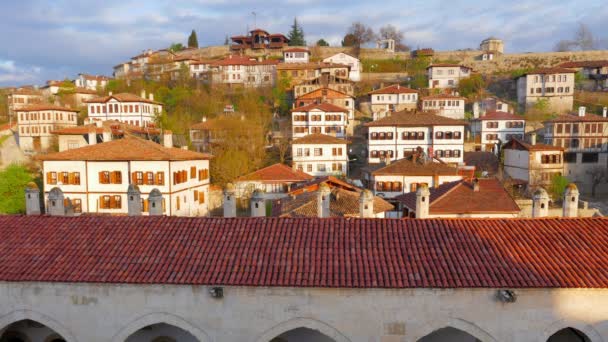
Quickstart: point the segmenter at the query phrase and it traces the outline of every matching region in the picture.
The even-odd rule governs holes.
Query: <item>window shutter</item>
[[[194,190],[194,200],[195,202],[198,201],[199,192],[196,190]]]
[[[115,176],[116,184],[122,184],[122,175],[121,171],[114,171]]]
[[[137,184],[137,174],[136,172],[132,172],[131,175],[131,180],[132,184]]]
[[[100,196],[99,199],[99,208],[104,209],[105,209],[105,205],[104,196]]]
[[[112,184],[116,184],[116,176],[115,172],[111,172],[110,175],[110,183]]]
[[[114,196],[110,196],[110,208],[116,208],[116,203],[115,198]]]
[[[52,173],[48,172],[46,174],[46,180],[47,184],[52,184],[51,181],[52,183],[52,179],[51,174]]]
[[[173,185],[175,185],[177,181],[177,173],[175,172],[173,172]]]
[[[122,203],[122,198],[119,196],[115,196],[115,208],[119,209],[122,208],[121,201]]]
[[[205,193],[202,191],[200,191],[198,195],[199,195],[199,199],[198,197],[200,203],[203,204],[205,201]]]
[[[99,171],[99,183],[101,184],[105,184],[104,178],[104,174],[102,170],[100,173]]]
[[[75,178],[74,173],[69,173],[68,176],[68,183],[71,184],[75,184]]]

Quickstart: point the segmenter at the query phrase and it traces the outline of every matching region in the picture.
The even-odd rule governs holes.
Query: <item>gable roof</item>
[[[520,208],[507,192],[497,179],[479,179],[479,191],[475,192],[473,188],[473,183],[468,181],[462,180],[443,184],[435,188],[430,188],[429,213],[433,215],[442,214],[515,214],[520,212]],[[416,204],[416,192],[409,192],[393,198],[412,210],[415,210]]]
[[[424,126],[437,126],[442,125],[451,126],[464,126],[467,124],[462,121],[434,114],[435,113],[418,111],[414,112],[405,110],[404,111],[393,113],[390,115],[375,121],[365,123],[364,126],[371,127],[394,126],[407,126],[411,127]]]
[[[247,218],[155,217],[104,217],[0,216],[0,282],[29,282],[251,286],[345,288],[608,288],[608,218],[485,219],[412,219],[406,220],[339,218]]]
[[[50,104],[32,104],[34,105],[30,105],[15,109],[13,110],[16,112],[40,111],[54,111],[75,112],[79,112],[79,110],[68,107],[64,107],[56,105]]]
[[[445,163],[429,161],[430,162],[415,162],[407,157],[391,162],[391,163],[372,172],[373,176],[388,175],[405,175],[409,176],[432,175],[458,175],[458,168]]]
[[[348,111],[347,109],[330,103],[324,102],[319,104],[315,103],[295,108],[290,111],[293,112],[308,112],[314,110],[319,110],[325,112],[342,112],[347,113]]]
[[[484,114],[484,115],[474,119],[473,120],[485,121],[486,120],[524,120],[525,122],[525,117],[523,116],[511,113],[498,111],[494,111],[492,112],[488,112]]]
[[[528,151],[539,151],[543,150],[548,151],[563,151],[565,148],[561,147],[549,145],[537,143],[533,145],[518,139],[513,138],[507,142],[503,145],[503,149],[525,150]]]
[[[347,140],[324,134],[318,133],[313,133],[297,139],[293,140],[292,144],[347,144],[348,142]]]
[[[432,64],[427,67],[426,69],[432,68],[435,67],[460,67],[469,69],[473,69],[470,67],[459,64],[451,63],[435,63],[437,64]]]
[[[418,91],[407,87],[402,86],[398,84],[395,84],[369,92],[368,95],[381,94],[395,94],[414,93],[418,94]]]
[[[288,48],[283,50],[283,52],[301,52],[310,53],[310,51],[308,49],[304,48],[299,48],[295,47],[297,48]]]
[[[594,61],[572,61],[563,63],[559,65],[559,67],[564,68],[595,68],[608,67],[608,60],[596,60]]]
[[[331,99],[334,98],[343,98],[347,97],[350,98],[354,98],[354,97],[343,92],[330,88],[325,87],[323,88],[319,88],[312,91],[304,94],[298,97],[297,100],[306,99],[314,99],[324,97]],[[326,95],[321,94],[326,91]]]
[[[303,172],[294,169],[284,164],[278,163],[255,171],[247,175],[239,177],[236,181],[250,181],[273,182],[300,182],[312,179],[313,177]]]
[[[564,68],[556,67],[552,67],[554,68],[540,68],[529,71],[517,77],[515,78],[517,78],[529,75],[545,75],[549,74],[568,73],[576,73],[576,70]]]
[[[117,93],[119,94],[114,94],[106,96],[94,98],[85,101],[83,102],[90,103],[105,103],[112,99],[114,99],[120,102],[130,103],[133,102],[138,102],[163,105],[162,103],[150,100],[133,94],[127,93]]]
[[[169,161],[192,160],[207,160],[213,157],[211,155],[177,148],[168,148],[154,142],[134,137],[129,136],[124,138],[98,144],[86,146],[61,152],[52,153],[38,156],[38,160],[51,161]]]
[[[467,100],[466,98],[461,96],[449,94],[436,94],[432,95],[429,95],[421,98],[421,100],[436,99],[452,99]]]
[[[590,113],[587,113],[583,116],[579,116],[578,113],[570,113],[566,114],[560,115],[545,122],[608,122],[608,118]]]

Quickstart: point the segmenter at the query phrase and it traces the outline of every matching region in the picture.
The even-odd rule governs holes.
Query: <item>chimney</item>
[[[548,216],[549,197],[546,191],[542,188],[541,188],[535,192],[533,196],[532,215],[533,218],[539,218]]]
[[[144,99],[146,99],[146,92],[145,90],[141,90],[140,97]]]
[[[154,95],[151,91],[148,96],[148,97],[150,101],[154,101]]]
[[[577,187],[574,183],[570,183],[566,188],[563,199],[563,217],[578,217],[578,211],[579,191]]]
[[[474,102],[473,105],[473,117],[475,118],[479,118],[480,116],[480,106],[479,102]]]
[[[112,132],[110,128],[106,127],[103,130],[103,142],[108,142],[112,140]]]
[[[128,201],[128,216],[142,216],[142,210],[141,193],[139,187],[135,184],[129,184],[127,193]]]
[[[536,145],[536,133],[531,133],[530,136],[530,144],[532,145]]]
[[[93,120],[93,125],[94,123],[95,127],[99,128],[103,126],[103,121],[99,120],[95,120],[94,122]]]
[[[111,90],[108,95],[111,96],[113,95],[113,93]]]
[[[65,216],[64,200],[64,196],[62,190],[57,187],[55,187],[50,190],[48,197],[47,213],[52,216]]]
[[[605,119],[607,117],[608,111],[608,107],[603,107],[603,113],[602,115]]]
[[[258,189],[256,189],[253,193],[251,200],[250,206],[251,208],[251,217],[266,217],[265,202],[264,196],[262,191]]]
[[[149,213],[150,216],[161,216],[164,214],[163,201],[164,201],[162,193],[156,188],[153,188],[148,197]]]
[[[25,191],[26,207],[26,215],[41,215],[40,196],[40,191],[38,187],[35,182],[31,182],[27,184]]]
[[[475,192],[479,192],[480,187],[479,180],[478,178],[474,178],[472,184],[473,182],[473,191]]]
[[[202,117],[202,122],[206,122],[207,121],[207,117],[205,116]]]
[[[586,112],[586,107],[584,106],[580,106],[578,110],[578,116],[580,117],[584,117]]]
[[[231,183],[227,183],[223,193],[223,217],[237,217],[236,210],[236,194],[234,185]]]
[[[433,188],[438,188],[440,184],[439,180],[439,176],[436,172],[434,175],[433,173]]]
[[[429,218],[429,210],[430,192],[427,184],[421,184],[418,188],[416,194],[416,218],[420,219]]]
[[[366,189],[360,193],[359,205],[360,203],[360,210],[359,210],[361,219],[362,218],[369,218],[374,217],[374,196],[373,194],[370,190]]]
[[[163,133],[163,146],[167,148],[169,148],[173,147],[172,131],[168,130],[165,130]]]
[[[331,191],[328,185],[323,182],[319,187],[317,194],[317,214],[319,218],[326,218],[330,217],[330,207]]]
[[[89,127],[88,136],[88,144],[90,145],[94,145],[97,143],[96,126],[97,125],[93,125]]]

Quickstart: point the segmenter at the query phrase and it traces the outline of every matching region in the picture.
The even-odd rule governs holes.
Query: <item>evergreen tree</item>
[[[294,18],[294,22],[288,35],[289,41],[290,39],[289,46],[306,46],[306,42],[304,38],[304,32],[302,28],[298,23],[296,18]]]
[[[192,31],[188,39],[188,47],[191,48],[197,48],[199,47],[198,42],[197,35],[194,29]]]
[[[316,44],[318,46],[329,46],[329,43],[323,39],[319,39]]]

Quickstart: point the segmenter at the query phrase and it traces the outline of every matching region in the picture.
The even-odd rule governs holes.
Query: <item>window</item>
[[[110,176],[110,172],[108,171],[102,171],[100,172],[99,173],[99,183],[102,184],[109,184],[111,183]]]
[[[486,128],[498,128],[498,122],[493,122],[491,121],[486,123]]]
[[[443,139],[443,132],[436,132],[435,137],[437,139]]]
[[[561,124],[557,124],[556,127],[556,134],[561,134],[563,131],[563,125]]]
[[[57,173],[55,172],[47,172],[46,177],[47,184],[57,184]]]
[[[82,204],[81,199],[71,199],[74,212],[75,213],[82,213]]]
[[[194,202],[197,202],[198,200],[199,192],[196,190],[193,191],[193,196]]]
[[[332,156],[342,156],[342,148],[332,148]]]
[[[599,154],[597,153],[583,153],[582,156],[582,163],[597,163],[599,160]]]
[[[198,199],[199,203],[203,204],[204,202],[205,204],[205,192],[201,191],[199,191],[198,194]]]
[[[296,156],[301,157],[303,155],[302,152],[302,148],[297,148],[296,151]]]
[[[569,152],[571,153],[564,153],[563,157],[564,161],[564,163],[576,163],[577,159],[577,153],[573,153]]]
[[[156,185],[164,185],[164,173],[162,172],[157,172],[156,175]]]
[[[181,205],[180,204],[180,198],[178,195],[176,198],[176,209],[179,210],[180,210]]]
[[[326,167],[325,164],[317,164],[317,171],[321,172],[325,172],[326,171]]]
[[[205,180],[209,178],[209,170],[207,169],[200,169],[199,171],[199,175],[198,180],[201,181]]]
[[[196,171],[196,167],[194,166],[193,165],[190,169],[190,178],[192,179],[196,178],[197,174]]]
[[[490,141],[492,140],[496,140],[498,139],[498,135],[496,134],[486,134],[486,140]]]
[[[314,148],[314,156],[322,156],[322,148]]]
[[[307,172],[312,172],[312,164],[308,164],[307,167]]]
[[[461,132],[459,131],[455,131],[454,134],[453,139],[461,139]]]
[[[142,185],[144,184],[144,179],[143,172],[139,171],[137,172],[133,172],[132,175],[132,182],[133,184]]]
[[[145,181],[143,182],[147,185],[153,185],[155,184],[155,180],[154,173],[152,172],[146,172],[145,177]]]

